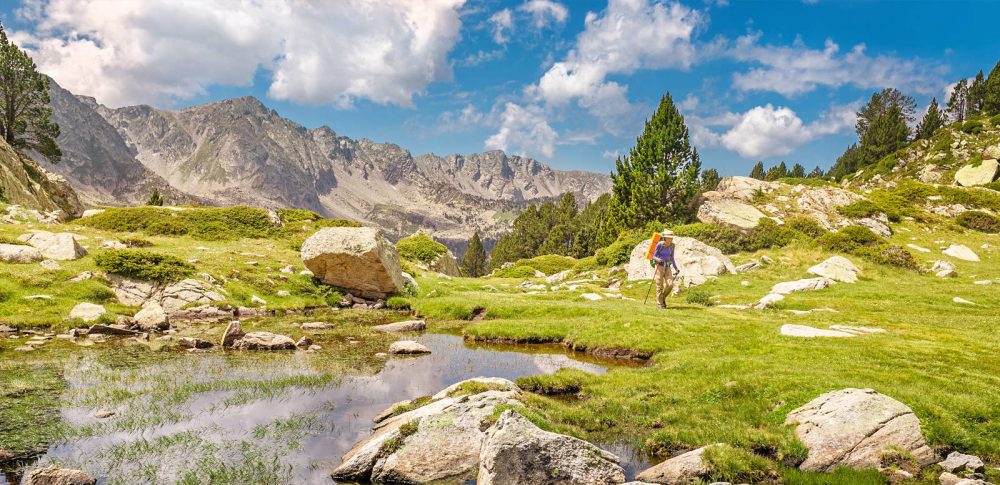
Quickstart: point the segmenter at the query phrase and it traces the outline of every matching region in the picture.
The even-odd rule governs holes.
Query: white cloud
[[[940,88],[946,67],[930,61],[908,60],[886,55],[868,56],[862,43],[845,52],[841,52],[840,46],[831,40],[827,40],[823,49],[811,49],[798,38],[789,46],[760,45],[760,32],[738,38],[725,54],[743,62],[756,63],[762,66],[733,75],[733,86],[742,91],[773,91],[789,97],[812,91],[819,86],[836,87],[851,85],[860,88],[873,88],[894,87],[901,90],[929,94]]]
[[[74,92],[91,95],[108,104],[159,103],[197,96],[213,85],[249,85],[260,68],[271,71],[270,97],[292,101],[349,106],[356,98],[410,107],[413,95],[421,93],[429,83],[451,77],[447,56],[459,37],[461,22],[459,11],[465,0],[348,0],[333,2],[300,2],[293,6],[281,0],[236,1],[164,0],[125,1],[113,0],[35,0],[18,13],[37,24],[33,31],[18,32],[15,39],[29,49],[40,69]]]
[[[550,0],[528,0],[517,9],[529,13],[536,28],[542,28],[551,23],[562,24],[568,19],[568,8],[557,2]]]
[[[500,118],[500,127],[498,132],[487,139],[484,146],[488,149],[500,149],[510,153],[532,156],[540,155],[550,159],[554,153],[557,133],[548,123],[540,108],[532,106],[522,106],[508,101]]]
[[[756,159],[787,155],[802,145],[818,137],[849,131],[854,127],[856,105],[835,105],[812,123],[805,124],[793,110],[787,107],[778,107],[769,104],[755,107],[736,117],[733,126],[725,133],[717,136],[717,140],[726,148],[736,152],[744,158]],[[729,113],[726,118],[731,121],[735,118]]]
[[[507,36],[508,32],[512,31],[514,27],[513,18],[511,10],[507,8],[499,11],[490,16],[489,21],[492,25],[493,31],[493,38],[495,42],[502,45],[507,43],[509,39]]]

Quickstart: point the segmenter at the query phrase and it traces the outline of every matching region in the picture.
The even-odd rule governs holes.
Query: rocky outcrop
[[[23,218],[51,222],[65,219],[78,215],[83,209],[76,193],[64,177],[48,171],[32,160],[16,152],[6,141],[0,140],[0,190],[7,204],[13,204],[7,210],[13,219]]]
[[[0,262],[16,264],[24,264],[37,262],[43,259],[41,252],[36,247],[17,244],[0,244]]]
[[[480,464],[476,484],[481,485],[513,485],[537,483],[575,485],[603,485],[620,484],[625,481],[625,472],[618,464],[618,457],[583,440],[542,430],[512,409],[507,409],[488,432],[479,457]]]
[[[709,474],[710,470],[702,458],[705,451],[714,446],[723,446],[717,444],[703,447],[678,455],[648,469],[640,473],[635,477],[639,481],[658,484],[678,484],[697,483]]]
[[[401,291],[404,287],[398,255],[395,247],[376,228],[361,228],[337,227],[335,228],[323,228],[308,238],[301,246],[301,256],[306,267],[325,283],[342,288],[368,299],[385,298],[394,293]]]
[[[869,389],[857,389],[849,388],[824,394],[788,414],[785,424],[796,425],[795,434],[808,450],[807,458],[799,467],[805,471],[829,471],[838,467],[863,468],[875,468],[879,466],[882,453],[888,449],[897,448],[910,453],[921,466],[933,463],[936,459],[934,452],[927,445],[920,428],[920,422],[909,407],[898,401]]]
[[[979,457],[958,452],[952,452],[942,461],[938,463],[941,468],[950,473],[955,473],[963,471],[976,472],[981,472],[985,470],[985,464]]]
[[[232,343],[232,348],[240,350],[291,350],[296,348],[295,341],[289,337],[268,332],[258,331],[260,332],[250,332]],[[224,335],[223,342],[227,339]]]
[[[760,194],[766,195],[779,190],[788,185],[778,182],[771,182],[759,180],[750,177],[736,176],[724,178],[720,181],[715,191],[706,192],[702,195],[708,200],[715,200],[730,199],[751,202]]]
[[[167,316],[162,306],[156,301],[146,303],[133,317],[137,326],[142,330],[147,332],[165,330],[170,327],[167,320]]]
[[[96,485],[96,479],[81,470],[60,468],[58,465],[50,465],[46,467],[33,470],[27,474],[21,485]]]
[[[395,415],[390,409],[380,414],[387,417],[379,421],[370,437],[356,444],[343,458],[342,464],[335,469],[332,475],[336,481],[368,481],[376,483],[424,483],[470,476],[479,469],[480,453],[487,433],[481,424],[492,414],[496,406],[516,404],[516,390],[489,390],[468,396],[437,396],[424,406]],[[508,380],[505,389],[517,389]]]
[[[69,233],[53,233],[45,231],[35,230],[19,237],[18,239],[31,245],[38,249],[44,257],[54,260],[74,260],[79,259],[87,255],[87,251],[76,241],[76,236]]]
[[[437,256],[427,267],[431,270],[449,276],[456,277],[461,275],[456,257],[454,255],[451,250],[449,250]]]
[[[858,280],[858,276],[862,271],[845,257],[839,256],[834,256],[808,269],[808,273],[840,282],[850,283],[854,283]]]
[[[108,311],[101,305],[83,302],[74,306],[70,311],[69,318],[74,319],[79,319],[85,322],[92,322],[97,320]]]
[[[194,304],[209,304],[225,300],[220,290],[209,283],[201,280],[190,278],[173,283],[165,284],[149,281],[126,278],[119,275],[111,274],[107,277],[120,303],[131,306],[145,306],[153,302],[160,306],[168,318],[173,318],[175,313],[185,313],[185,307]]]
[[[832,230],[841,225],[846,225],[837,211],[838,208],[862,200],[862,196],[841,188],[831,187],[823,187],[819,188],[804,188],[795,200],[798,207],[799,212],[818,221],[826,230]]]
[[[987,159],[976,165],[967,165],[958,170],[955,175],[955,183],[961,186],[966,187],[985,185],[990,183],[996,178],[1000,165],[996,159]]]
[[[715,276],[730,273],[736,273],[736,268],[732,261],[718,249],[703,243],[694,238],[682,237],[675,237],[673,241],[675,246],[675,259],[682,273],[684,286],[694,286],[702,284]],[[628,280],[652,279],[653,275],[653,270],[645,256],[651,240],[647,240],[640,243],[632,250],[629,261],[625,268]]]
[[[699,208],[697,214],[698,220],[704,223],[727,225],[746,230],[752,229],[758,225],[761,218],[767,216],[754,206],[733,200],[721,199],[723,200],[706,200]]]
[[[807,291],[812,291],[824,289],[834,283],[833,280],[823,277],[804,279],[779,283],[774,285],[769,292],[772,294],[786,295],[794,292]]]

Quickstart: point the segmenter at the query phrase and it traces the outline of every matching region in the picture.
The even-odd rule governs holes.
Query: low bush
[[[623,264],[628,262],[633,248],[642,240],[634,242],[623,240],[618,240],[608,246],[597,250],[595,254],[595,260],[599,266],[611,266]]]
[[[936,187],[937,194],[942,196],[942,201],[949,204],[959,204],[969,207],[987,209],[993,211],[1000,212],[1000,194],[993,191],[974,188],[965,189],[956,187],[944,186]]]
[[[323,283],[316,278],[306,275],[295,275],[288,278],[291,285],[290,291],[293,295],[316,298],[323,301],[329,306],[337,306],[342,297],[341,293],[333,287]]]
[[[285,223],[311,221],[316,221],[324,218],[314,212],[309,210],[290,208],[280,209],[276,211]]]
[[[571,269],[576,265],[577,260],[571,257],[558,255],[543,255],[528,259],[521,259],[516,262],[516,266],[526,266],[532,268],[548,275],[554,274]]]
[[[861,226],[847,226],[836,232],[830,232],[820,237],[817,241],[821,247],[831,251],[839,252],[852,253],[863,247],[873,247],[882,242],[881,238],[869,229]]]
[[[441,255],[447,252],[447,247],[422,232],[418,232],[415,234],[397,241],[396,246],[400,256],[405,259],[425,263],[431,263]]]
[[[130,248],[145,248],[155,246],[152,242],[145,239],[137,238],[121,238],[119,241],[126,246]]]
[[[820,237],[827,232],[820,224],[817,220],[807,216],[793,216],[785,220],[785,224],[789,229],[800,232],[813,239]]]
[[[695,287],[688,289],[685,293],[685,302],[692,304],[696,304],[704,306],[710,306],[714,305],[709,292],[702,288]]]
[[[962,131],[967,134],[980,134],[983,130],[983,123],[978,120],[967,120],[961,127]]]
[[[797,228],[802,227],[812,232],[817,231],[813,224],[803,221],[798,221],[794,227],[787,224],[782,225],[769,218],[762,218],[757,227],[746,233],[731,226],[711,224],[697,223],[674,227],[673,231],[677,236],[694,238],[719,249],[724,253],[729,254],[745,251],[751,252],[763,249],[784,247],[797,240],[807,240],[813,237]]]
[[[601,267],[597,260],[596,256],[589,256],[581,259],[576,262],[572,269],[577,272],[581,272],[592,271],[600,268]]]
[[[853,219],[865,218],[873,216],[883,211],[875,204],[871,200],[863,199],[844,206],[836,208],[838,212],[845,217]]]
[[[264,238],[274,235],[277,228],[272,223],[266,211],[262,209],[240,206],[224,208],[190,208],[183,210],[176,210],[154,207],[114,208],[88,218],[78,219],[76,223],[94,228],[120,232],[140,232],[152,235],[178,236],[185,235],[204,240],[230,240],[244,238]]]
[[[504,268],[500,268],[494,271],[493,276],[501,278],[530,278],[535,276],[535,269],[526,266],[514,265]]]
[[[343,219],[319,219],[314,222],[314,224],[317,228],[330,227],[361,227],[360,223],[356,221]]]
[[[180,280],[192,274],[196,268],[186,262],[172,256],[141,250],[111,250],[98,254],[95,258],[95,264],[100,268],[108,272],[132,278],[162,282],[168,282]]]
[[[863,247],[853,252],[858,255],[878,264],[883,264],[911,270],[919,270],[919,264],[913,256],[911,252],[905,248],[897,245],[883,243],[873,247]]]
[[[995,127],[1000,127],[1000,114],[997,114],[990,118],[990,123]]]
[[[987,233],[996,233],[1000,232],[1000,218],[984,212],[976,211],[969,211],[959,215],[956,219],[956,222],[963,227]]]

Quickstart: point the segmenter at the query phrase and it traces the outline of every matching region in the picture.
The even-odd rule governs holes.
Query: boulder
[[[336,286],[370,299],[385,298],[404,289],[404,282],[396,249],[376,228],[366,228],[332,227],[321,229],[306,240],[301,247],[301,256],[306,267],[325,283]]]
[[[167,316],[160,304],[154,301],[146,303],[139,312],[136,313],[133,318],[140,329],[146,332],[165,330],[169,328],[169,324],[167,320]]]
[[[424,320],[411,320],[405,321],[391,323],[375,326],[373,328],[374,330],[388,333],[411,332],[419,332],[426,329],[426,324]]]
[[[573,437],[545,431],[536,426],[513,409],[507,409],[488,432],[479,457],[479,472],[476,481],[477,485],[513,485],[534,483],[586,485],[603,485],[620,484],[625,481],[625,472],[619,465],[618,457],[587,442]]]
[[[242,350],[291,350],[296,348],[294,340],[288,336],[280,335],[269,332],[258,331],[248,333],[241,338],[233,342],[232,348]],[[225,341],[225,335],[223,340]]]
[[[27,474],[21,485],[96,485],[96,479],[81,470],[60,468],[58,465],[51,465],[46,467],[33,470]]]
[[[762,193],[767,194],[778,190],[783,187],[788,187],[788,185],[780,182],[770,182],[742,176],[734,176],[724,178],[720,181],[715,191],[707,192],[703,195],[706,199],[711,200],[731,199],[752,202],[756,197],[758,193]]]
[[[862,468],[878,468],[882,454],[885,450],[896,448],[909,452],[922,467],[936,461],[935,453],[927,445],[920,428],[920,422],[911,409],[902,403],[873,390],[849,388],[826,393],[790,413],[786,419],[786,424],[796,425],[796,435],[808,450],[807,459],[799,466],[802,471],[829,471],[839,467]]]
[[[941,468],[952,473],[959,472],[965,470],[972,472],[981,472],[985,470],[985,464],[978,456],[964,454],[957,452],[952,452],[942,461],[938,463]]]
[[[867,228],[879,236],[887,238],[892,236],[893,233],[889,225],[889,221],[887,215],[883,213],[878,213],[870,217],[855,219],[853,222],[857,225]]]
[[[774,285],[769,293],[775,294],[786,295],[794,292],[805,291],[823,290],[835,282],[827,277],[818,277],[816,278],[802,279],[793,281],[783,282]]]
[[[989,159],[1000,159],[1000,144],[996,144],[988,147],[983,151],[982,155],[982,159],[986,160]]]
[[[972,250],[968,247],[964,245],[953,244],[944,250],[943,249],[943,254],[962,260],[974,262],[979,262],[980,260],[979,256]]]
[[[305,322],[300,325],[300,329],[304,331],[312,331],[323,330],[328,329],[333,327],[333,325],[329,323],[323,322]]]
[[[95,324],[90,327],[87,332],[87,335],[138,335],[138,332],[118,326]]]
[[[54,233],[36,230],[23,235],[17,239],[28,243],[37,248],[44,257],[55,260],[74,260],[79,259],[87,255],[87,251],[77,242],[75,235],[68,233]]]
[[[716,248],[689,237],[675,237],[673,241],[675,246],[675,259],[683,276],[683,286],[695,286],[705,283],[709,278],[719,275],[736,272],[736,268],[729,258]],[[654,271],[645,256],[651,240],[645,240],[637,245],[631,252],[630,259],[625,268],[628,280],[652,279]]]
[[[826,337],[853,337],[857,334],[836,330],[828,330],[802,325],[784,324],[780,329],[780,334],[785,336],[805,338]]]
[[[198,305],[200,306],[189,307],[169,313],[169,321],[174,322],[192,321],[203,322],[216,322],[228,319],[233,317],[233,313],[231,309],[218,307],[209,305]]]
[[[85,218],[95,216],[103,213],[107,211],[104,209],[88,209],[83,211],[80,217],[81,218]]]
[[[446,275],[456,277],[461,275],[460,272],[457,259],[451,251],[447,250],[446,252],[439,255],[428,265],[430,270]]]
[[[190,337],[182,337],[178,339],[178,344],[181,348],[196,349],[205,349],[210,348],[214,345],[211,342],[201,339]]]
[[[342,482],[403,483],[427,483],[468,476],[479,468],[480,452],[487,434],[481,424],[492,415],[496,406],[516,404],[517,388],[512,382],[506,380],[508,390],[491,390],[468,396],[436,398],[424,406],[393,416],[395,405],[380,414],[372,435],[354,446],[343,458],[342,464],[335,469],[332,475],[335,480]]]
[[[79,319],[85,322],[91,322],[97,320],[108,311],[101,305],[86,302],[82,302],[73,307],[69,314],[69,318],[74,319]]]
[[[765,309],[773,307],[775,303],[781,302],[784,298],[784,295],[775,293],[771,293],[766,295],[759,300],[757,304],[755,304],[753,308],[758,309]]]
[[[849,260],[841,256],[834,256],[808,269],[809,273],[825,278],[841,282],[852,283],[856,282],[861,271]]]
[[[704,223],[734,226],[740,229],[748,230],[758,226],[760,218],[768,217],[755,207],[738,201],[724,199],[720,200],[707,200],[700,206],[697,214],[698,220]]]
[[[133,279],[114,274],[108,274],[107,276],[113,290],[120,303],[129,306],[141,306],[149,300],[158,300],[163,288],[156,283],[151,281]]]
[[[33,263],[43,260],[43,255],[36,247],[17,244],[0,244],[0,262],[19,264]]]
[[[935,261],[929,271],[934,273],[937,276],[942,278],[955,277],[958,275],[956,271],[953,263],[946,261]]]
[[[808,188],[801,192],[796,200],[799,210],[805,215],[816,219],[824,229],[831,230],[836,228],[841,217],[837,209],[863,199],[860,195],[854,193],[844,189],[833,187]]]
[[[644,482],[662,484],[674,484],[697,483],[705,478],[711,471],[701,458],[704,452],[711,447],[722,445],[716,444],[689,451],[669,459],[638,474],[635,479]]]
[[[970,164],[963,167],[956,172],[954,179],[956,184],[965,187],[985,185],[991,183],[997,175],[998,169],[1000,169],[1000,163],[995,159],[984,159],[978,166]]]
[[[406,340],[402,341],[396,341],[391,344],[388,350],[389,354],[400,355],[425,354],[431,352],[427,347],[415,341]]]
[[[195,303],[208,304],[214,302],[223,301],[224,297],[210,284],[204,281],[196,279],[188,278],[175,283],[170,284],[163,288],[160,294],[159,302],[163,309],[168,315],[173,312]]]
[[[232,320],[227,326],[223,333],[221,344],[224,347],[230,347],[234,345],[236,341],[242,338],[246,335],[242,328],[239,320]]]

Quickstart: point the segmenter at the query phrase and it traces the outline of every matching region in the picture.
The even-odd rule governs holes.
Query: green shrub
[[[554,274],[571,269],[576,265],[577,260],[571,257],[558,255],[543,255],[528,259],[521,259],[516,262],[516,266],[526,266],[532,268],[548,275]]]
[[[323,283],[316,278],[306,275],[295,275],[288,278],[291,285],[289,291],[294,295],[315,298],[323,301],[329,306],[337,306],[342,296],[340,292],[333,287]]]
[[[436,241],[422,232],[418,232],[415,234],[397,241],[396,246],[400,256],[405,259],[425,263],[431,263],[441,255],[447,252],[447,248],[442,244]]]
[[[108,272],[132,278],[165,282],[180,280],[192,274],[195,268],[191,265],[175,257],[142,250],[111,250],[98,254],[95,258],[95,264],[100,268]]]
[[[21,245],[30,246],[30,244],[12,237],[0,235],[0,244]]]
[[[910,251],[901,246],[883,243],[873,247],[865,247],[855,250],[854,254],[861,256],[875,263],[889,265],[911,270],[915,270],[919,269],[918,263]]]
[[[876,246],[882,242],[882,238],[877,235],[867,228],[859,226],[847,226],[836,232],[832,232],[822,235],[817,241],[821,247],[831,251],[839,252],[852,253],[862,247],[871,247]]]
[[[599,266],[611,266],[623,264],[628,262],[632,251],[638,242],[632,244],[628,241],[619,240],[604,248],[597,250],[595,254],[595,260]]]
[[[990,123],[995,127],[1000,127],[1000,114],[996,114],[998,115],[995,115],[989,119]]]
[[[820,224],[817,220],[807,216],[793,216],[785,220],[785,226],[794,231],[797,231],[813,239],[820,237],[827,232]]]
[[[951,133],[947,130],[940,130],[932,137],[936,140],[932,148],[933,151],[945,152],[950,151],[950,147],[954,140],[953,139]],[[936,134],[940,132],[940,135]]]
[[[276,211],[282,219],[287,223],[309,221],[316,221],[324,218],[314,212],[309,210],[290,208],[286,208],[284,209],[279,209]]]
[[[855,219],[871,217],[881,212],[881,209],[871,201],[866,199],[863,199],[844,206],[836,208],[838,212],[845,217]]]
[[[705,306],[710,306],[714,305],[709,292],[701,287],[694,287],[686,290],[685,300],[687,303]]]
[[[386,300],[386,307],[390,309],[397,310],[411,310],[411,304],[410,300],[404,297],[396,296],[392,296]]]
[[[994,211],[1000,211],[1000,194],[993,191],[974,188],[965,189],[961,188],[945,186],[936,187],[937,194],[942,196],[943,201],[950,204],[959,204],[969,207],[988,209]]]
[[[976,211],[969,211],[959,215],[956,219],[957,223],[964,227],[987,233],[996,233],[1000,232],[1000,218],[984,212]]]
[[[314,222],[314,224],[317,228],[330,227],[361,227],[360,223],[356,221],[343,219],[319,219]]]
[[[980,134],[983,130],[983,123],[978,120],[968,120],[962,125],[961,129],[964,133],[969,134]]]
[[[577,262],[572,269],[577,272],[581,272],[592,271],[600,268],[601,266],[598,264],[596,256],[588,256],[590,257],[583,258],[577,261]]]
[[[754,251],[765,249],[783,247],[797,240],[802,240],[810,238],[806,234],[787,224],[781,225],[769,218],[762,218],[757,227],[748,232],[741,231],[731,226],[699,223],[678,226],[673,228],[674,233],[678,236],[695,238],[702,242],[718,248],[726,254],[730,254],[742,251]],[[798,221],[805,226],[809,223]]]
[[[500,268],[494,271],[493,276],[501,278],[530,278],[535,276],[535,270],[531,267],[516,265],[505,268]]]
[[[155,246],[152,242],[145,239],[137,238],[121,238],[119,241],[126,246],[130,248],[143,248]]]
[[[204,207],[175,210],[153,207],[116,208],[108,209],[103,213],[75,221],[78,224],[101,229],[119,232],[141,232],[146,234],[172,236],[189,235],[198,239],[209,240],[230,240],[244,238],[261,238],[270,237],[275,234],[277,228],[272,223],[266,211],[262,209],[240,206],[224,208],[210,208]]]

